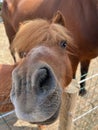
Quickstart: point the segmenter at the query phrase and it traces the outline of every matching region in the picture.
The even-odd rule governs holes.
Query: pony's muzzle
[[[17,117],[23,120],[34,123],[39,124],[49,124],[53,122],[57,119],[59,113],[61,102],[61,95],[62,91],[58,81],[55,73],[51,66],[48,65],[48,64],[41,62],[43,63],[36,64],[32,67],[31,71],[27,71],[30,73],[22,73],[21,76],[19,72],[20,68],[16,68],[13,72],[13,83],[12,87],[11,94],[10,93],[12,103],[14,104],[15,110]]]

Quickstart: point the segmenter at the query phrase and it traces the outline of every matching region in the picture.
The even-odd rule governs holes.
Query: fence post
[[[68,87],[67,86],[66,92],[63,93],[62,100],[62,104],[60,114],[59,121],[59,125],[58,130],[72,130],[73,126],[73,118],[75,111],[76,105],[76,101],[78,89],[77,88],[78,84],[76,80],[72,80],[72,81]]]

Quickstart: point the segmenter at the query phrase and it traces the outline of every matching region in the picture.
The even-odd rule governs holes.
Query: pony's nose
[[[38,94],[46,94],[47,93],[48,94],[52,92],[53,92],[53,91],[55,88],[55,84],[56,82],[54,76],[52,72],[49,68],[45,67],[41,67],[43,68],[39,68],[38,72],[37,72],[35,81],[36,91]]]

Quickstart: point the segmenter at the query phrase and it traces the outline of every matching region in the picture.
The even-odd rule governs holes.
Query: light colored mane
[[[67,42],[71,42],[72,39],[71,38],[67,29],[64,27],[58,24],[54,23],[50,23],[49,21],[41,19],[37,19],[35,20],[34,20],[26,22],[20,26],[18,33],[16,35],[15,40],[14,38],[13,42],[11,46],[11,50],[14,50],[18,52],[18,53],[21,52],[29,52],[32,48],[33,47],[37,45],[44,44],[42,43],[48,44],[52,44],[57,43],[58,45],[61,40],[66,40]]]

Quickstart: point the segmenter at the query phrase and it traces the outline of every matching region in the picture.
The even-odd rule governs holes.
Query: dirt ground
[[[98,105],[98,76],[94,78],[87,81],[86,85],[88,92],[88,94],[82,98],[78,96],[77,103],[76,113],[76,117],[75,118],[79,116]],[[19,121],[15,115],[16,114],[12,114],[4,118],[0,119],[0,130],[37,130],[36,125],[32,125],[26,122],[24,122],[20,120]],[[8,40],[6,36],[4,28],[3,23],[0,23],[0,63],[5,64],[12,64],[14,63],[9,51],[9,47]],[[97,124],[98,126],[98,109],[96,109],[96,110],[87,115],[79,120],[78,119],[75,123],[74,130],[92,130]],[[92,76],[90,75],[98,74],[98,58],[95,59],[91,61],[93,62],[91,63],[89,72],[88,77]],[[58,124],[57,122],[49,126],[47,126],[46,130],[57,130]],[[77,79],[79,82],[79,75],[80,77],[79,70],[77,72]]]

